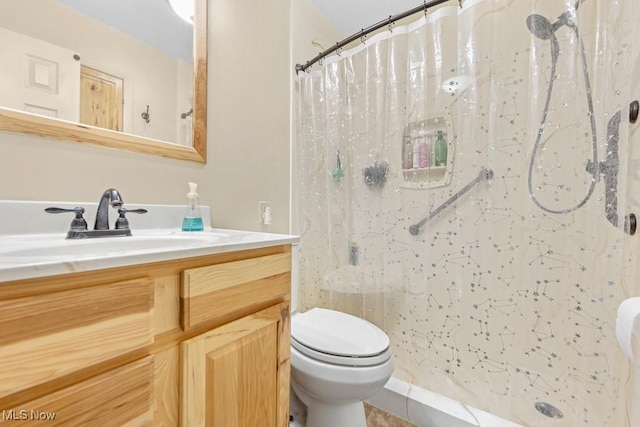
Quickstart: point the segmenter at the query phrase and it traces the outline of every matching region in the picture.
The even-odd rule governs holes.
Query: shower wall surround
[[[443,7],[407,27],[399,27],[325,61],[322,68],[301,76],[297,83],[301,254],[301,309],[320,306],[347,311],[373,321],[390,335],[396,364],[396,377],[527,426],[633,426],[634,371],[615,341],[616,308],[625,297],[640,295],[638,236],[630,236],[605,218],[605,183],[586,171],[588,161],[607,159],[607,125],[620,110],[617,210],[621,218],[632,211],[640,215],[640,133],[627,119],[629,102],[640,95],[638,84],[640,11],[629,2],[585,0],[563,25],[553,26],[558,42],[558,64],[546,116],[543,124],[556,41],[537,39],[527,27],[527,17],[536,13],[552,21],[574,7],[571,1],[466,0],[463,8]],[[449,184],[434,188],[406,187],[403,172],[403,135],[406,124],[443,116],[450,131],[452,174]],[[417,237],[407,230],[476,177],[483,167],[494,171],[493,179],[479,184],[423,226]],[[365,184],[362,170],[387,161],[386,181],[377,187]],[[541,401],[559,408],[564,417],[552,420],[534,408]],[[582,62],[583,47],[593,102],[590,110]],[[349,248],[354,242],[359,248],[358,265],[349,265]],[[344,176],[340,181],[332,178],[339,150]],[[594,127],[598,159],[593,156]],[[543,133],[534,154],[537,132]],[[533,203],[531,192],[542,207]]]

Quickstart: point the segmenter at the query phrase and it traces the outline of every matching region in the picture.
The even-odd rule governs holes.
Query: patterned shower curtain
[[[640,231],[632,237],[632,214],[640,215],[640,125],[629,122],[629,103],[640,96],[639,9],[629,0],[531,0],[467,0],[461,9],[455,1],[427,13],[404,27],[396,26],[328,59],[297,79],[298,115],[296,143],[298,152],[301,312],[317,305],[344,311],[374,322],[390,336],[396,365],[394,377],[526,426],[628,426],[639,425],[636,372],[615,341],[616,310],[623,299],[640,294],[639,247]]]

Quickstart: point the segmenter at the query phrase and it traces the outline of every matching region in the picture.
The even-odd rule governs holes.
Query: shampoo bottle
[[[419,168],[425,168],[431,165],[427,162],[429,162],[428,149],[427,141],[427,137],[426,136],[421,139],[419,146]]]
[[[182,231],[201,231],[204,229],[199,204],[199,195],[197,192],[197,184],[189,181],[189,191],[187,194],[187,199],[186,210],[182,225]]]
[[[443,131],[437,131],[437,139],[435,143],[434,151],[435,151],[434,155],[435,159],[435,166],[445,166],[447,163],[447,143],[444,138]]]
[[[404,150],[403,165],[403,169],[411,169],[413,165],[413,146],[411,140],[407,138],[405,142]]]
[[[419,142],[421,142],[417,139],[413,141],[412,152],[412,168],[415,169],[419,168]]]

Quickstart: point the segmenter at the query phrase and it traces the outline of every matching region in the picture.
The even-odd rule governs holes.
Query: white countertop
[[[28,279],[49,276],[179,259],[295,243],[300,240],[297,236],[207,228],[201,232],[183,232],[178,229],[139,230],[133,232],[133,236],[70,240],[65,239],[65,234],[43,234],[0,236],[0,282]]]
[[[211,210],[205,206],[201,206],[205,230],[197,232],[183,232],[179,229],[185,207],[174,205],[126,205],[130,208],[147,208],[149,212],[143,215],[128,215],[133,236],[106,237],[85,239],[65,239],[73,214],[48,214],[44,212],[44,207],[55,206],[68,208],[78,206],[86,207],[85,217],[91,230],[97,203],[46,202],[12,201],[0,200],[0,213],[6,220],[0,222],[0,282],[4,282],[157,262],[295,243],[299,241],[298,236],[211,228],[209,219]],[[110,209],[111,224],[118,214]]]

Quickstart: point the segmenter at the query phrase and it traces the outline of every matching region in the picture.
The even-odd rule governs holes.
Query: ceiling
[[[188,62],[193,62],[192,39],[193,27],[177,17],[167,2],[163,0],[57,0],[62,3],[75,9],[79,12],[94,18],[111,27],[119,30],[173,56]]]
[[[421,0],[311,0],[312,2],[342,34],[346,37],[387,18],[391,15],[395,15],[423,4]]]

